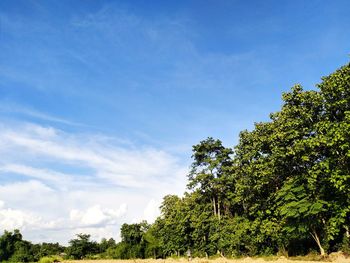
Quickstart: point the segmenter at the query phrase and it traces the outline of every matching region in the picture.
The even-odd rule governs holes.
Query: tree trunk
[[[325,251],[322,246],[319,238],[316,231],[314,230],[311,232],[310,233],[311,235],[317,244],[319,248],[321,256],[324,257],[325,255]]]
[[[215,197],[213,197],[213,206],[214,216],[216,216],[216,206]]]
[[[220,199],[218,196],[218,202],[217,206],[218,214],[218,219],[220,222],[221,217],[220,208]]]

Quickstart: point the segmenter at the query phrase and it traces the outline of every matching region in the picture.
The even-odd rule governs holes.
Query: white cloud
[[[105,225],[111,225],[116,224],[118,219],[122,216],[126,214],[127,210],[127,204],[122,204],[117,210],[111,209],[105,209],[98,205],[93,206],[84,211],[74,209],[70,211],[70,220],[75,224],[81,227],[91,227]]]
[[[120,237],[115,235],[115,233],[119,232],[120,228],[119,226],[112,225],[108,225],[100,228],[87,227],[81,228],[75,228],[71,233],[72,238],[75,237],[76,234],[82,233],[86,233],[90,234],[92,239],[98,241],[99,241],[103,238],[110,239],[108,238],[113,238],[117,241],[120,241],[121,239]]]
[[[143,219],[147,221],[149,223],[153,223],[157,216],[159,216],[160,212],[159,208],[160,206],[160,202],[158,202],[154,199],[151,199],[148,203],[144,210],[143,215]]]
[[[37,225],[37,224],[40,220],[40,218],[30,215],[19,210],[7,209],[1,209],[0,212],[0,227],[3,229],[8,229],[10,230],[20,228],[20,229],[24,229],[29,225]]]
[[[16,164],[11,163],[1,166],[0,167],[0,173],[13,173],[22,175],[41,180],[55,183],[60,184],[60,182],[64,181],[71,180],[71,176],[67,174],[46,169],[39,169],[31,167],[26,165]]]
[[[17,228],[24,232],[25,237],[35,242],[54,241],[65,243],[79,233],[89,233],[94,238],[99,239],[104,236],[119,239],[119,230],[122,223],[131,223],[133,219],[146,220],[152,222],[159,213],[158,207],[161,199],[164,195],[170,193],[181,194],[184,189],[186,168],[180,165],[176,157],[163,150],[150,147],[136,148],[129,144],[119,144],[120,140],[93,134],[80,134],[68,133],[54,128],[26,123],[6,124],[0,125],[0,153],[2,157],[0,163],[0,228],[10,230]]]
[[[37,230],[49,229],[57,227],[60,220],[45,221],[43,218],[29,211],[23,211],[18,209],[6,208],[3,201],[0,201],[0,229],[5,230],[21,229],[24,230],[28,229]]]
[[[41,182],[36,180],[31,180],[29,181],[21,182],[16,182],[4,185],[0,185],[0,196],[5,197],[11,196],[12,198],[16,198],[16,196],[30,195],[33,197],[37,195],[38,194],[42,196],[46,194],[50,195],[53,191],[53,190]]]
[[[5,101],[1,101],[0,110],[0,112],[15,113],[17,113],[43,120],[51,122],[66,124],[66,125],[81,126],[81,124],[76,123],[60,118],[55,117],[32,109],[21,106],[17,104],[11,103],[11,104]]]

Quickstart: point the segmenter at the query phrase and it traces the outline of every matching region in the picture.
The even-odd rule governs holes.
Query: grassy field
[[[350,263],[350,258],[346,258],[342,255],[336,254],[328,257],[324,259],[317,258],[317,257],[310,259],[306,257],[301,258],[291,258],[279,257],[257,258],[252,258],[248,257],[239,259],[230,259],[222,258],[214,259],[196,258],[190,261],[186,259],[156,259],[158,260],[151,259],[147,259],[141,260],[143,259],[129,260],[88,260],[64,261],[67,263],[97,263],[95,262],[102,263],[189,263],[187,262],[196,263],[264,263],[268,262],[285,263],[306,263],[315,262],[315,260],[328,262],[345,263]]]

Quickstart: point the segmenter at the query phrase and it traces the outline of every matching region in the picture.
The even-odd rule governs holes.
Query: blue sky
[[[21,228],[27,238],[37,242],[56,240],[65,242],[77,232],[89,232],[97,239],[108,234],[118,239],[120,223],[145,219],[151,221],[157,214],[161,197],[168,193],[181,194],[185,189],[186,172],[190,163],[191,146],[210,136],[221,139],[227,147],[237,144],[239,131],[252,128],[254,122],[267,120],[269,113],[278,110],[281,104],[281,93],[300,82],[306,89],[313,89],[321,78],[349,61],[350,22],[348,1],[119,1],[4,1],[0,2],[0,143],[0,230],[15,227]]]

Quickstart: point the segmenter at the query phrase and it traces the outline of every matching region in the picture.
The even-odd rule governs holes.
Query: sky
[[[191,147],[209,136],[220,139],[227,148],[237,144],[240,131],[254,128],[254,122],[267,121],[270,113],[279,110],[282,103],[280,95],[299,82],[306,89],[315,89],[321,78],[349,62],[350,46],[350,1],[324,1],[320,0],[298,1],[209,1],[162,1],[42,0],[1,0],[0,5],[0,231],[19,228],[26,239],[35,242],[60,242],[64,245],[78,233],[89,233],[94,240],[112,237],[120,241],[119,230],[122,223],[151,222],[159,215],[159,205],[166,194],[182,195],[186,189],[186,178],[191,162]]]

